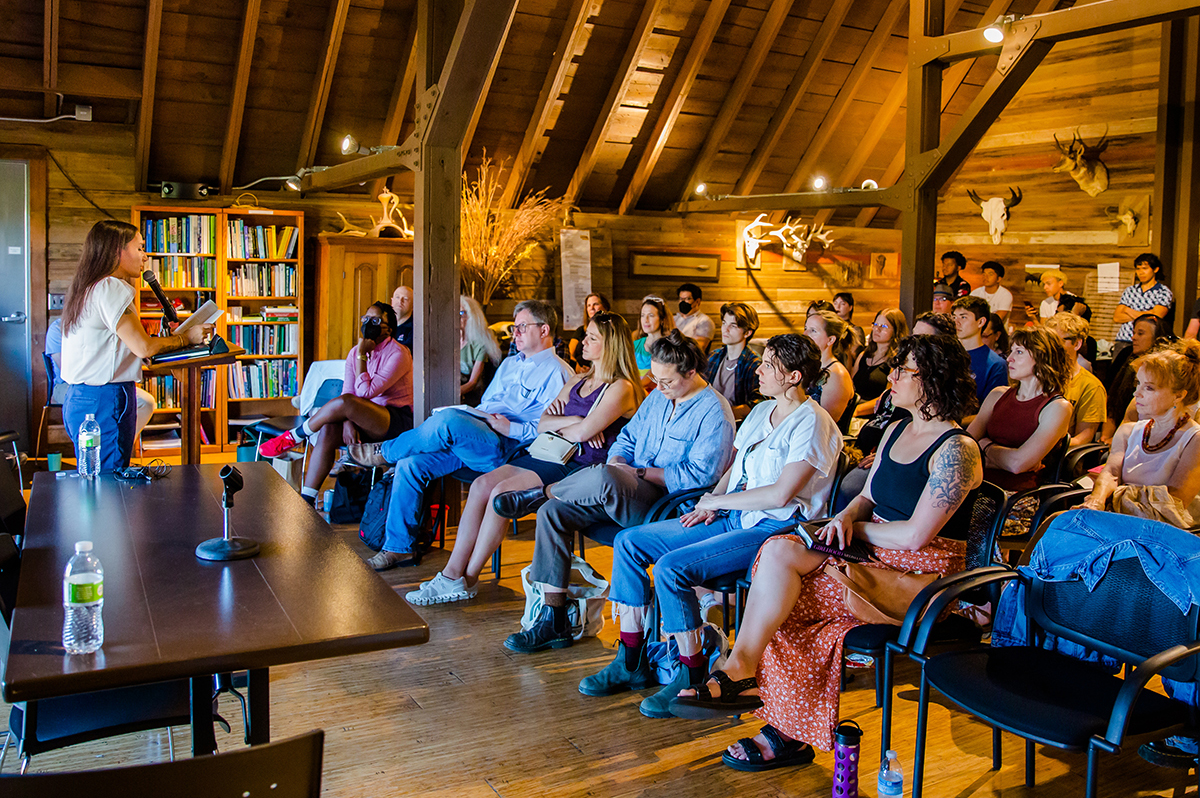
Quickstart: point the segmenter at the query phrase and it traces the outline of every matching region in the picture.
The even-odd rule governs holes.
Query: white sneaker
[[[468,588],[463,577],[456,579],[449,579],[440,572],[431,581],[421,584],[417,590],[407,593],[405,597],[408,602],[415,605],[425,605],[456,602],[470,599],[476,597],[478,590],[477,586]]]
[[[714,608],[718,610],[718,618],[715,623],[719,624],[723,618],[724,605],[722,601],[716,593],[708,592],[703,594],[699,600],[700,613],[703,620],[707,622],[710,621],[709,615],[710,611]]]

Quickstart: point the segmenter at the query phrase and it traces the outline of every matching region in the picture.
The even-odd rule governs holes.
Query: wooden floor
[[[517,628],[523,605],[518,573],[532,555],[531,531],[504,543],[504,580],[482,582],[479,597],[469,603],[420,609],[431,628],[431,641],[424,646],[276,669],[271,673],[273,737],[279,738],[322,727],[325,731],[324,795],[330,796],[434,796],[518,798],[524,796],[829,796],[833,757],[821,752],[813,765],[758,774],[738,773],[720,764],[722,748],[759,728],[753,717],[725,722],[644,719],[636,710],[641,694],[589,699],[576,691],[578,680],[602,667],[612,657],[616,631],[610,622],[602,635],[569,649],[522,656],[504,650],[502,639]],[[1004,768],[990,771],[991,730],[961,713],[937,704],[932,712],[925,794],[933,798],[981,796],[1083,796],[1084,756],[1046,749],[1038,753],[1037,786],[1032,792],[1023,787],[1023,742],[1006,734]],[[151,732],[80,746],[34,758],[30,772],[109,767],[166,760],[167,733]],[[1197,793],[1183,773],[1149,766],[1130,749],[1118,757],[1101,756],[1102,796],[1172,796]],[[855,677],[842,699],[842,716],[856,719],[866,731],[863,754],[867,772],[878,755],[880,711],[874,709],[871,670]],[[907,663],[900,669],[894,744],[907,771],[911,773],[915,711],[914,667]],[[401,592],[438,572],[448,553],[436,550],[418,568],[390,570],[383,577]],[[218,744],[226,751],[242,745],[235,699],[224,697],[220,711],[234,722],[234,734],[218,733]],[[587,558],[604,574],[611,570],[611,549],[590,547]],[[180,727],[173,735],[181,756],[189,750],[188,730]],[[873,773],[863,772],[864,795],[875,795]],[[362,552],[354,530],[346,527],[337,531]],[[15,772],[11,751],[3,772]]]

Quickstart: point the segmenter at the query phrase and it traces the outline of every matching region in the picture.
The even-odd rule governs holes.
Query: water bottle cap
[[[892,758],[897,758],[897,753],[893,750],[888,750],[886,753],[887,758],[891,759]]]
[[[80,541],[75,544],[75,553],[91,552],[93,548],[93,543],[90,541]]]
[[[91,420],[95,420],[95,414],[91,413],[87,413],[85,417],[85,421]]]

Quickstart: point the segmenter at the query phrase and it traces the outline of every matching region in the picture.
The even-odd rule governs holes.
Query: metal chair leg
[[[883,700],[883,677],[880,659],[877,655],[874,659],[875,679],[875,708],[881,708]]]
[[[1035,756],[1036,758],[1035,743],[1031,740],[1025,740],[1025,783],[1026,787],[1031,788],[1035,786]],[[1089,759],[1091,759],[1091,750],[1095,749],[1089,749]]]
[[[1088,753],[1085,792],[1085,798],[1096,798],[1097,790],[1098,748],[1089,745]]]
[[[5,731],[5,741],[2,749],[0,749],[0,772],[2,772],[4,762],[12,739],[12,735],[11,731]]]
[[[21,762],[19,772],[20,775],[25,775],[31,760],[30,756],[22,754]]]
[[[43,407],[40,420],[37,434],[35,440],[34,459],[42,457],[41,447],[48,428],[47,423],[50,406],[48,405]]]
[[[882,695],[882,704],[880,742],[880,761],[886,755],[886,751],[890,749],[892,710],[892,681],[894,652],[889,645],[885,650],[884,659],[882,665],[885,671],[885,689]],[[880,663],[877,659],[875,667],[880,668]]]
[[[993,727],[992,731],[993,745],[993,760],[992,771],[998,771],[1001,769],[1002,761],[1002,735],[1000,727]]]
[[[12,441],[14,457],[18,475],[18,481],[23,491],[25,483],[23,482],[23,477],[20,458],[16,440]]]
[[[173,742],[173,732],[171,727],[167,727],[168,742],[169,752],[170,761],[175,762],[175,754]]]
[[[912,798],[921,798],[924,763],[928,713],[929,685],[922,666],[921,672],[918,705],[918,713],[912,788]]]
[[[494,579],[499,580],[501,577],[500,573],[501,565],[501,546],[498,545],[492,556],[492,561],[491,565]]]

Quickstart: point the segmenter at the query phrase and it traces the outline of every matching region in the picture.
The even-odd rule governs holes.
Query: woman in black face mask
[[[314,503],[319,489],[332,466],[338,447],[354,443],[390,440],[412,427],[412,359],[408,349],[391,337],[396,325],[395,312],[389,303],[377,302],[369,307],[360,321],[360,340],[347,356],[342,395],[326,403],[300,426],[262,444],[259,451],[263,457],[275,457],[315,435],[314,448],[305,477],[305,485],[301,492],[306,501]]]
[[[684,335],[694,340],[699,346],[702,352],[706,352],[715,334],[716,326],[713,319],[700,310],[702,292],[698,285],[686,283],[678,287],[679,313],[674,318],[675,327]]]

